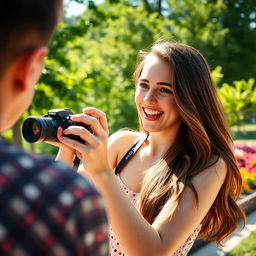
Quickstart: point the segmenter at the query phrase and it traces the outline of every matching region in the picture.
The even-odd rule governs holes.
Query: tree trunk
[[[14,144],[15,144],[20,148],[22,149],[23,148],[21,135],[20,126],[20,119],[19,119],[12,128],[13,136],[13,140]]]
[[[35,153],[35,147],[34,143],[29,143],[30,145],[30,151],[31,153]],[[31,116],[32,115],[31,110],[31,105],[28,109],[28,115]]]
[[[162,0],[157,0],[157,11],[158,11],[161,16],[162,14]]]
[[[143,0],[143,2],[147,11],[150,13],[151,11],[150,5],[148,1],[149,0]]]

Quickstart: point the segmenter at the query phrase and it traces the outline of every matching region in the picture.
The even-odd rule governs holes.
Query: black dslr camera
[[[73,122],[69,117],[74,114],[72,112],[70,109],[55,109],[48,111],[48,113],[42,117],[30,116],[27,118],[25,120],[22,127],[22,131],[23,135],[27,142],[32,143],[40,142],[45,141],[58,141],[57,136],[57,131],[58,127],[62,127],[64,129],[72,125],[78,126],[82,126],[91,131],[89,126],[81,122]],[[78,136],[74,135],[65,135],[70,138],[78,141],[84,144],[84,140]]]

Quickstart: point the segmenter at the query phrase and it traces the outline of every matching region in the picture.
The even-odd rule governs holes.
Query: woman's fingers
[[[66,146],[61,143],[62,142],[57,141],[45,141],[45,143],[53,145],[59,147]],[[60,127],[58,127],[57,134],[57,138],[62,135],[63,131],[64,130]]]
[[[78,152],[82,153],[84,159],[91,158],[87,156],[94,151],[94,154],[104,154],[108,137],[108,128],[106,115],[101,111],[95,108],[88,108],[83,110],[84,114],[77,114],[71,116],[71,120],[75,123],[83,123],[89,126],[90,130],[79,124],[78,125],[74,124],[66,128],[63,133],[58,135],[58,139],[64,144],[72,148]],[[71,137],[71,139],[68,135],[78,136],[86,142],[84,143],[80,142]]]
[[[73,151],[73,149],[68,147],[68,146],[62,143],[61,144],[60,138],[63,134],[63,129],[60,127],[58,127],[57,133],[57,137],[58,141],[45,141],[45,143],[50,144],[57,147],[64,149],[64,150]]]
[[[108,132],[108,128],[106,115],[101,111],[95,108],[87,108],[83,110],[83,114],[71,115],[71,120],[75,123],[67,128],[62,132],[64,133],[59,137],[60,142],[74,149],[81,160],[84,166],[89,173],[94,173],[103,170],[108,164],[107,150]],[[86,142],[82,143],[72,137],[70,138],[68,135],[78,136]],[[89,130],[80,124],[76,124],[77,122],[82,123],[87,125],[91,128]]]
[[[108,136],[108,132],[107,123],[105,124],[106,128],[104,128],[101,122],[97,117],[89,115],[81,114],[76,114],[78,115],[74,115],[71,117],[72,121],[77,122],[81,122],[85,124],[90,126],[91,130],[92,130],[94,135],[101,136]]]
[[[61,136],[60,139],[61,142],[77,151],[78,152],[82,153],[82,152],[86,154],[87,150],[88,152],[91,147],[89,146],[91,145],[86,144],[88,145],[83,144],[80,142],[74,139],[71,139],[65,136]]]
[[[83,114],[87,115],[91,115],[98,119],[102,127],[107,133],[109,132],[108,127],[107,118],[105,113],[93,107],[87,107],[89,108],[84,108],[83,110]]]
[[[96,137],[87,129],[81,126],[69,126],[69,127],[65,129],[63,135],[74,135],[78,136],[82,139],[88,143],[86,144],[94,145],[95,143],[95,139]]]
[[[82,160],[82,154],[80,152],[76,151],[75,155],[76,153],[76,156],[80,159],[78,160]]]

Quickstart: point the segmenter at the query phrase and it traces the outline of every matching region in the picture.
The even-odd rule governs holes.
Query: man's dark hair
[[[10,62],[21,54],[34,48],[42,46],[47,46],[50,40],[57,22],[59,12],[61,5],[61,0],[2,0],[0,6],[1,10],[0,21],[0,75],[1,75]]]

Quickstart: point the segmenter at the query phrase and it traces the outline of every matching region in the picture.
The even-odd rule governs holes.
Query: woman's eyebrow
[[[157,82],[158,85],[163,85],[171,87],[173,87],[173,85],[169,83],[163,82]],[[149,83],[149,80],[147,79],[139,79],[140,81]]]
[[[157,85],[163,85],[171,87],[173,87],[173,85],[169,83],[163,82],[157,82]],[[149,80],[147,79],[139,79],[140,81],[149,83]]]
[[[145,79],[138,79],[141,81],[149,83],[149,80]]]
[[[158,85],[163,85],[171,87],[173,87],[173,85],[169,83],[163,82],[157,82]]]

